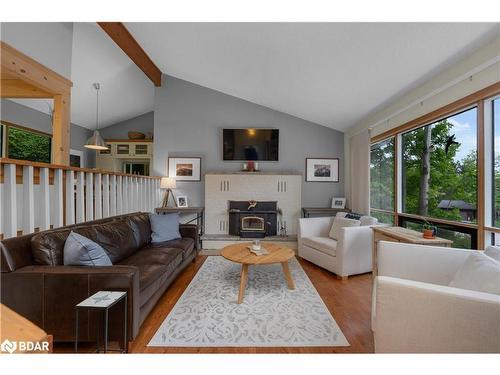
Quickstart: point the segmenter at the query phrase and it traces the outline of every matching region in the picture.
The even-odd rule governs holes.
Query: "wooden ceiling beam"
[[[4,75],[2,73],[2,78],[0,82],[0,97],[5,98],[36,98],[38,99],[53,98],[54,95],[48,92],[34,86],[19,79],[4,79]]]
[[[23,54],[14,48],[4,42],[0,42],[1,56],[1,75],[10,78],[14,77],[39,88],[44,91],[54,94],[67,93],[69,94],[72,86],[72,82],[64,77],[53,71],[29,57]]]
[[[146,75],[154,84],[156,87],[160,87],[162,83],[162,72],[154,63],[127,29],[121,22],[97,22],[98,24],[108,35],[125,53]]]

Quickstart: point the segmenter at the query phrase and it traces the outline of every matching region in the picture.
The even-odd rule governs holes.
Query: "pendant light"
[[[99,123],[98,124],[99,116],[99,95],[100,83],[94,83],[93,86],[96,91],[96,128],[93,134],[87,141],[84,147],[91,149],[98,150],[107,150],[108,148],[105,142],[99,133],[98,129]]]

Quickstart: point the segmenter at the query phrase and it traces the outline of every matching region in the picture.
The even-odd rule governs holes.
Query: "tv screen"
[[[223,129],[223,160],[244,161],[248,161],[252,160],[259,161],[278,161],[279,141],[279,129],[273,129],[245,128],[247,129]]]

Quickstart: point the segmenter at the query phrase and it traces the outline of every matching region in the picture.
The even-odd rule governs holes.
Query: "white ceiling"
[[[153,110],[154,102],[154,87],[152,83],[144,74],[107,35],[96,23],[74,23],[72,66],[71,78],[73,82],[71,105],[71,121],[78,125],[90,128],[95,128],[96,104],[96,92],[92,85],[95,81],[100,83],[99,104],[99,119],[100,127],[107,126]]]
[[[497,35],[500,30],[499,24],[488,23],[240,23],[125,23],[128,29],[164,73],[323,125],[340,130],[345,130],[376,110],[458,61]],[[71,122],[91,129],[95,128],[95,91],[91,85],[95,82],[100,82],[100,128],[154,110],[154,86],[148,78],[100,28],[96,23],[74,23],[71,77],[73,84],[71,106]],[[47,113],[48,104],[38,101],[24,101],[21,103]]]
[[[73,23],[73,41],[71,67],[71,79],[73,83],[71,94],[71,122],[90,129],[96,129],[96,92],[93,86],[94,81],[100,83],[99,104],[99,129],[153,110],[154,102],[154,87],[152,83],[144,74],[130,59],[104,32],[96,23]],[[49,113],[49,105],[53,107],[52,100],[20,99],[14,101],[45,113]]]
[[[498,24],[490,23],[477,24],[450,23],[196,23],[126,23],[127,27],[140,44],[164,73],[244,99],[320,124],[341,130],[347,129],[375,110],[451,65],[491,39],[498,33]]]

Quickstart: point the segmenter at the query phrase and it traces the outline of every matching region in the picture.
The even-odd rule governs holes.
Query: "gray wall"
[[[259,166],[262,171],[293,171],[305,174],[305,157],[339,157],[340,173],[340,183],[317,183],[303,181],[302,206],[328,206],[332,196],[344,196],[344,173],[343,169],[344,147],[344,133],[303,120],[220,92],[169,76],[163,77],[164,86],[155,90],[154,127],[154,175],[167,175],[167,156],[202,156],[202,173],[209,171],[237,171],[241,169],[242,162],[222,162],[221,129],[225,127],[271,127],[280,129],[280,149],[279,162],[259,162]],[[204,204],[204,184],[202,178],[202,182],[179,182],[176,194],[186,194],[190,205]]]
[[[138,131],[143,133],[147,135],[154,132],[154,112],[152,111],[147,113],[146,113],[130,119],[111,125],[99,130],[104,139],[128,139],[128,131]]]
[[[1,99],[0,111],[1,119],[10,122],[36,130],[52,134],[52,130],[50,117],[46,114],[15,102],[5,99]],[[81,127],[75,124],[71,124],[70,133],[70,145],[71,149],[84,151],[85,167],[88,168],[95,168],[95,151],[89,150],[83,146],[92,133],[91,130]]]
[[[1,22],[0,29],[1,30],[0,37],[3,41],[42,64],[69,79],[71,78],[71,67],[73,35],[73,24],[60,22]]]

